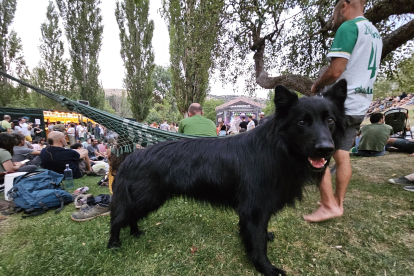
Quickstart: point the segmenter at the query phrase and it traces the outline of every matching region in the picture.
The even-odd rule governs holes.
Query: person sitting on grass
[[[400,138],[389,138],[387,144],[389,146],[387,150],[391,152],[399,152],[410,153],[412,157],[413,155],[414,157],[414,140],[412,139],[409,140]]]
[[[54,131],[48,134],[48,140],[49,146],[43,149],[40,154],[41,166],[46,169],[51,170],[58,173],[63,174],[66,168],[66,164],[69,164],[69,168],[72,169],[74,179],[82,177],[86,173],[91,171],[90,161],[88,157],[88,151],[83,149],[65,149],[67,142],[63,133],[58,131]]]
[[[375,113],[371,115],[370,120],[371,124],[366,126],[362,127],[361,132],[361,138],[356,138],[356,144],[355,148],[357,149],[356,155],[367,157],[371,157],[380,156],[384,155],[385,151],[385,146],[388,140],[393,133],[393,129],[391,126],[384,124],[385,121],[383,113]]]
[[[405,185],[411,185],[409,186],[404,186],[404,190],[414,192],[414,173],[394,179],[389,179],[389,181],[388,182],[392,184]]]
[[[7,133],[0,133],[0,173],[9,172],[14,172],[24,165],[23,163],[17,162],[13,163],[11,160],[14,153],[13,149],[15,145],[15,139],[11,134]]]
[[[13,149],[14,155],[13,153],[12,162],[21,162],[27,159],[31,161],[26,162],[22,167],[17,170],[19,172],[31,172],[37,169],[40,164],[41,161],[39,156],[40,152],[40,151],[28,148],[25,145],[25,136],[21,134],[13,134],[13,135],[15,139],[15,145]]]
[[[105,159],[105,154],[104,152],[100,152],[98,145],[99,141],[96,139],[92,139],[91,142],[91,144],[87,146],[88,155],[90,160],[96,161],[97,160],[101,160]]]

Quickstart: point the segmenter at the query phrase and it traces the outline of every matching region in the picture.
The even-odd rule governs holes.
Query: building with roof
[[[215,108],[216,114],[216,123],[223,121],[227,125],[233,125],[235,122],[240,121],[240,116],[244,116],[255,115],[258,119],[260,111],[266,107],[266,105],[260,103],[243,96],[242,96],[226,103]]]

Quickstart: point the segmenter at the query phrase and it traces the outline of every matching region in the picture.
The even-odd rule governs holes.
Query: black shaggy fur
[[[275,87],[276,114],[264,124],[246,133],[222,138],[204,138],[179,140],[160,143],[130,154],[117,172],[114,183],[114,193],[111,205],[111,236],[108,244],[108,248],[120,246],[119,234],[122,227],[130,226],[130,235],[138,237],[143,233],[138,230],[137,222],[156,210],[172,197],[181,195],[208,202],[212,204],[234,208],[239,215],[240,233],[248,256],[258,271],[266,275],[285,275],[284,271],[273,266],[267,257],[267,241],[272,238],[272,234],[267,232],[268,222],[271,216],[287,205],[293,205],[296,200],[302,198],[302,188],[306,183],[315,182],[319,184],[328,163],[322,168],[317,169],[312,166],[307,158],[323,158],[329,160],[343,134],[344,102],[346,98],[346,81],[342,79],[321,97],[303,97],[299,99],[296,94],[281,86]],[[253,164],[254,169],[245,169],[241,164]]]

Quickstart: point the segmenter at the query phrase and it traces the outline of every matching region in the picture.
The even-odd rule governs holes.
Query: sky
[[[115,17],[116,0],[106,0],[101,3],[101,11],[104,26],[102,46],[99,58],[99,64],[101,69],[100,80],[104,88],[122,89],[122,81],[124,77],[124,71],[123,62],[120,55],[119,31]],[[41,34],[40,29],[40,25],[46,21],[46,12],[49,0],[18,0],[16,13],[11,28],[15,30],[22,41],[23,49],[26,62],[30,70],[37,66],[40,60],[39,48]],[[168,66],[169,62],[169,33],[165,22],[159,12],[161,5],[161,0],[150,0],[150,17],[154,22],[155,27],[153,37],[152,44],[155,56],[155,62],[157,65]],[[218,95],[228,95],[243,94],[243,90],[244,80],[240,80],[237,85],[239,93],[234,93],[231,85],[224,85],[220,82],[216,82],[210,81],[211,90],[211,94]],[[264,98],[267,96],[267,90],[261,89],[257,89],[257,96]],[[69,58],[68,47],[66,49],[65,55]],[[65,36],[63,39],[67,45]]]

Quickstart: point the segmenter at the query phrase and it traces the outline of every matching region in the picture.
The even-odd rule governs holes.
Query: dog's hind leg
[[[267,231],[267,227],[270,216],[266,214],[266,212],[258,208],[256,210],[252,208],[248,214],[243,212],[239,213],[240,219],[239,223],[240,229],[240,233],[248,255],[257,270],[267,276],[286,275],[284,271],[273,266],[267,256],[267,241],[270,239]]]
[[[130,235],[135,236],[133,237],[138,238],[144,233],[138,229],[138,225],[137,224],[138,222],[138,218],[136,217],[131,217],[129,222],[130,230]]]
[[[111,216],[111,235],[108,243],[107,248],[114,248],[119,247],[121,246],[121,242],[119,237],[122,226],[126,223],[124,223],[124,217],[122,213],[120,216]]]

